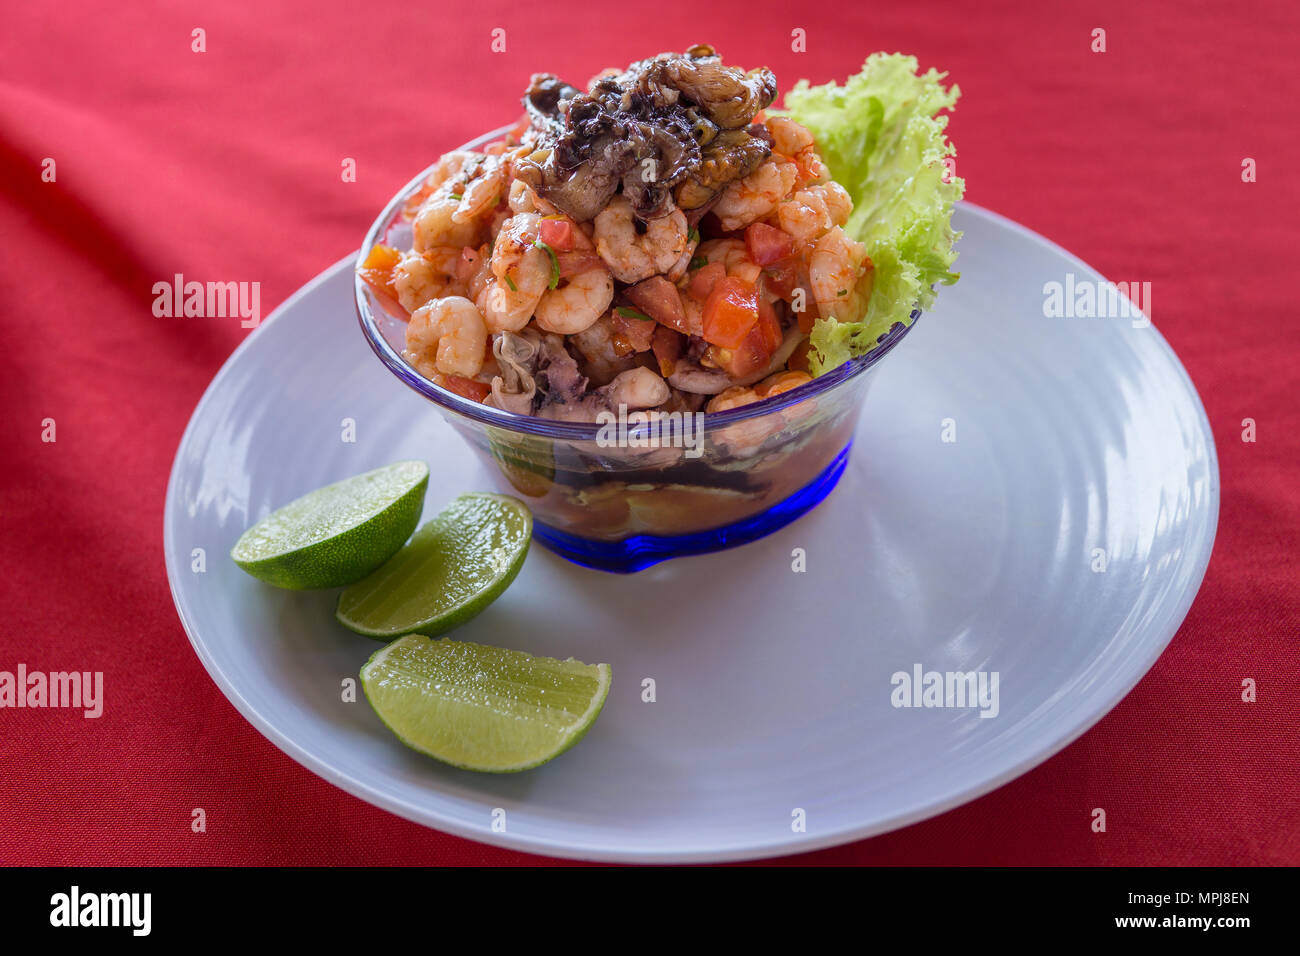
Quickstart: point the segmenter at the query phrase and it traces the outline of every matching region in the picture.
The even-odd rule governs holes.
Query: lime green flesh
[[[613,674],[608,664],[588,665],[572,659],[563,661],[477,644],[410,634],[378,650],[360,670],[363,690],[377,714],[403,743],[429,756],[462,769],[501,774],[537,767],[570,748],[583,736],[599,714],[607,696]]]
[[[474,492],[458,497],[439,515],[425,524],[391,560],[341,594],[336,613],[338,621],[361,634],[386,640],[416,632],[428,635],[442,634],[474,617],[496,599],[514,579],[523,563],[531,540],[532,515],[521,502],[508,496]]]
[[[429,478],[428,465],[418,461],[403,461],[341,481],[310,493],[286,505],[245,531],[230,553],[236,564],[254,577],[278,587],[300,590],[340,587],[360,580],[388,560],[408,539],[418,523]]]

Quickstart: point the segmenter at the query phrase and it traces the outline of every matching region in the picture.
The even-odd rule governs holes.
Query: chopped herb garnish
[[[693,243],[698,243],[700,239],[700,234],[697,228],[691,227],[688,234],[689,241]]]
[[[842,289],[837,292],[837,296],[842,296],[846,295],[848,290],[844,289]]]
[[[508,274],[505,277],[505,281],[511,291],[518,292],[517,287]]]
[[[539,239],[534,242],[535,247],[543,249],[548,253],[551,263],[551,277],[548,285],[548,289],[556,289],[558,285],[560,277],[560,270],[556,253],[548,244]]]
[[[459,202],[463,199],[463,195],[454,193],[449,195],[451,199]]]
[[[619,307],[614,310],[617,314],[625,318],[635,319],[647,321],[655,321],[650,317],[632,308],[624,307]]]
[[[708,264],[707,258],[703,257],[693,257],[688,268],[691,270],[696,270]]]

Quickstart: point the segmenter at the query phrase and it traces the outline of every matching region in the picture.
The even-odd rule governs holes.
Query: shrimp
[[[448,247],[436,247],[423,253],[410,252],[405,254],[393,269],[393,285],[400,303],[411,314],[430,301],[447,295],[460,294],[464,291],[457,279],[457,264],[461,256],[461,249]]]
[[[799,387],[812,381],[811,376],[804,371],[794,370],[787,370],[778,372],[763,380],[755,387],[755,391],[763,397],[771,397]]]
[[[731,386],[710,399],[706,407],[711,412],[728,410],[775,396],[802,386],[812,381],[812,377],[804,371],[781,370],[763,379],[756,384],[746,386],[740,385]]]
[[[583,331],[573,335],[570,341],[582,358],[583,372],[594,385],[600,386],[608,383],[617,375],[634,367],[637,363],[636,356],[625,349],[620,349],[615,341],[612,314],[607,312],[594,323]]]
[[[766,123],[767,129],[772,134],[774,151],[788,157],[796,165],[799,187],[829,181],[829,173],[816,150],[812,134],[804,127],[788,117],[772,117]]]
[[[777,372],[761,381],[756,387],[756,391],[765,398],[772,397],[805,385],[812,381],[811,375],[801,370],[787,370]],[[793,425],[813,415],[818,409],[816,398],[806,398],[781,410],[780,414],[784,422]]]
[[[440,187],[450,179],[460,174],[469,164],[477,162],[480,158],[479,154],[466,150],[455,150],[442,155],[418,191],[408,198],[403,209],[406,220],[413,219],[427,199]]]
[[[443,181],[437,186],[420,207],[413,220],[413,243],[416,251],[422,252],[437,246],[472,246],[481,241],[491,221],[499,201],[504,198],[507,182],[507,167],[501,157],[470,154],[470,159],[458,159]]]
[[[701,336],[703,331],[703,309],[704,303],[697,300],[692,295],[681,295],[681,300],[685,318],[683,332],[690,335]]]
[[[686,275],[691,263],[694,259],[696,250],[700,241],[698,231],[691,230],[688,234],[687,246],[677,261],[666,273],[666,277],[672,282],[676,282]]]
[[[697,256],[703,258],[709,263],[720,263],[725,267],[727,275],[738,278],[750,283],[756,283],[762,271],[761,267],[751,259],[745,242],[738,239],[715,239],[702,242],[697,250]]]
[[[536,213],[521,213],[513,216],[504,223],[493,245],[491,259],[491,269],[496,278],[502,281],[521,269],[526,261],[535,253],[543,259],[548,259],[546,252],[535,245],[537,241],[540,218]]]
[[[792,163],[769,159],[747,176],[728,185],[718,199],[712,210],[719,218],[723,231],[730,231],[742,228],[769,215],[793,189],[798,177],[797,167]]]
[[[635,283],[658,274],[668,273],[679,261],[689,246],[689,228],[684,214],[676,208],[667,216],[647,222],[644,235],[638,235],[631,201],[617,194],[594,219],[594,237],[596,250],[617,280],[628,283]]]
[[[776,214],[779,227],[794,238],[797,245],[807,244],[823,235],[834,226],[842,226],[846,224],[852,211],[852,201],[845,189],[837,183],[829,182],[796,191],[790,201],[778,204]]]
[[[767,119],[764,125],[772,135],[773,148],[778,152],[787,156],[793,157],[814,145],[814,139],[810,131],[789,117],[775,116]]]
[[[476,249],[466,248],[460,251],[460,257],[457,264],[457,277],[464,287],[464,295],[475,302],[492,278],[489,249],[486,244]]]
[[[510,210],[514,213],[537,213],[543,215],[555,215],[560,211],[551,203],[541,198],[528,183],[520,179],[514,179],[510,186],[508,203]]]
[[[502,205],[496,209],[489,223],[489,233],[494,243],[501,230],[513,215],[508,205]]]
[[[806,415],[807,411],[800,408],[803,402],[782,411],[779,415],[768,415],[732,424],[715,433],[715,441],[731,453],[746,457],[755,453],[765,440]],[[779,371],[754,385],[730,387],[710,399],[706,406],[706,412],[721,412],[741,407],[792,390],[813,380],[807,373],[795,371]]]
[[[609,307],[614,295],[614,281],[609,271],[599,265],[561,282],[560,287],[543,293],[535,309],[536,323],[545,331],[566,335],[582,332],[594,324]]]
[[[670,398],[671,390],[663,378],[648,368],[640,366],[620,373],[607,385],[595,391],[613,408],[623,405],[630,409],[640,409],[651,408],[661,404]]]
[[[473,379],[483,368],[488,337],[487,328],[479,311],[471,301],[461,296],[449,296],[433,300],[415,311],[407,327],[403,357],[421,374],[431,378],[437,373]]]
[[[760,401],[762,397],[754,387],[731,386],[711,398],[706,405],[706,412],[717,412],[724,411]]]
[[[494,244],[490,262],[491,277],[481,290],[477,301],[491,332],[518,331],[524,327],[532,316],[551,278],[551,264],[548,252],[537,246],[539,216],[534,213],[521,213],[512,217],[502,226]]]
[[[758,451],[760,445],[771,435],[780,431],[784,425],[782,417],[769,415],[734,423],[713,432],[713,442],[728,454],[739,457],[750,457]],[[752,386],[732,386],[713,396],[705,406],[706,413],[723,412],[760,401],[764,397]]]
[[[865,246],[849,238],[839,226],[835,226],[817,241],[809,257],[808,270],[813,296],[823,319],[832,315],[845,320],[857,318],[864,310],[865,296],[860,286],[864,271],[864,264],[868,263]]]
[[[504,197],[507,186],[507,169],[498,157],[488,157],[463,187],[458,207],[452,215],[452,221],[458,224],[481,220],[491,212]]]
[[[508,199],[509,208],[514,213],[538,213],[536,194],[528,184],[522,180],[516,179],[511,184]]]
[[[418,253],[440,246],[460,246],[475,245],[482,237],[481,225],[473,222],[455,223],[452,218],[459,205],[459,200],[435,193],[422,205],[413,222],[413,246]]]

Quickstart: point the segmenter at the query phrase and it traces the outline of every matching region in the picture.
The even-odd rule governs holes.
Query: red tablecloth
[[[0,184],[4,298],[2,558],[5,624],[0,629],[0,668],[103,670],[110,704],[98,721],[57,710],[0,710],[0,863],[518,863],[538,858],[468,842],[406,822],[351,797],[302,768],[258,734],[223,697],[193,654],[171,604],[161,550],[162,501],[169,467],[184,426],[207,383],[246,332],[235,319],[155,318],[151,285],[167,277],[261,282],[263,312],[353,249],[383,201],[433,156],[517,115],[520,91],[536,68],[582,81],[603,66],[706,39],[739,64],[769,64],[781,80],[843,78],[873,50],[905,50],[949,72],[965,92],[951,128],[969,198],[1039,230],[1114,278],[1152,282],[1154,320],[1185,363],[1207,406],[1220,456],[1223,492],[1218,541],[1203,588],[1177,638],[1136,690],[1082,739],[1031,773],[968,806],[883,837],[795,859],[823,863],[1300,863],[1297,563],[1297,313],[1288,290],[1295,276],[1297,13],[1293,4],[899,3],[804,5],[689,1],[644,7],[550,3],[393,4],[382,2],[142,5],[75,2],[8,5],[0,38]],[[191,833],[191,807],[207,807],[207,833]],[[1107,833],[1090,830],[1093,807],[1107,808]],[[791,52],[793,29],[807,31],[807,53]],[[492,29],[505,29],[506,52],[491,53]],[[1257,702],[1240,700],[1245,677],[1257,681]],[[1242,442],[1243,418],[1256,421],[1257,442]],[[1243,159],[1256,162],[1257,182],[1242,182]],[[1094,28],[1106,30],[1106,52],[1092,52]],[[56,420],[56,442],[42,442],[44,419]],[[356,183],[340,176],[344,159],[356,160]],[[204,29],[206,52],[192,51],[194,29]],[[55,182],[41,180],[45,158],[54,159]]]

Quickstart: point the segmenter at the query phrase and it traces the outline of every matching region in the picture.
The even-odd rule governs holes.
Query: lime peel
[[[440,635],[470,620],[494,601],[513,581],[522,566],[531,541],[532,517],[526,506],[514,497],[489,493],[463,494],[416,532],[409,543],[381,567],[340,594],[335,616],[345,627],[367,636],[388,640],[410,633]]]
[[[231,551],[232,560],[247,573],[274,586],[296,590],[322,589],[345,586],[365,577],[395,554],[418,524],[429,479],[429,467],[421,461],[402,461],[317,489],[285,505],[243,532]]]
[[[564,661],[483,645],[410,634],[379,649],[360,670],[363,692],[382,721],[405,745],[454,767],[482,772],[509,773],[537,767],[571,748],[585,735],[603,708],[613,678],[609,664],[588,665],[570,658]]]

